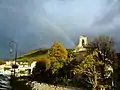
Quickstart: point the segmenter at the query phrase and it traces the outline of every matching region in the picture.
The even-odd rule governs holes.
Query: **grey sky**
[[[59,41],[65,46],[69,48],[75,47],[74,46],[74,44],[80,35],[84,34],[88,36],[94,36],[102,34],[109,35],[115,38],[116,41],[120,42],[119,38],[118,40],[119,35],[120,21],[120,0],[0,0],[0,42],[1,40],[0,49],[0,58],[8,58],[9,56],[8,42],[11,40],[15,40],[19,45],[19,53],[24,53],[32,49],[43,47],[49,47],[55,40]]]

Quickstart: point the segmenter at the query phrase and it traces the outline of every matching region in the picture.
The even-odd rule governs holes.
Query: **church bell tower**
[[[88,40],[86,36],[82,35],[83,36],[80,36],[78,44],[76,47],[74,51],[75,52],[85,51],[86,50],[85,46],[88,44]]]

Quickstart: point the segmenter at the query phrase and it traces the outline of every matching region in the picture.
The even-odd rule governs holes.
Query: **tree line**
[[[54,43],[48,51],[47,56],[43,58],[38,58],[37,61],[36,66],[33,71],[33,76],[35,81],[36,80],[39,82],[44,82],[57,85],[59,84],[62,85],[80,87],[84,87],[91,90],[99,90],[99,88],[105,88],[109,90],[112,89],[112,90],[115,89],[117,81],[119,77],[119,59],[120,61],[119,55],[115,50],[115,44],[114,40],[110,37],[106,36],[100,36],[95,38],[86,46],[87,50],[83,52],[74,53],[73,51],[67,51],[65,47],[61,45],[62,44],[58,42],[54,42]]]

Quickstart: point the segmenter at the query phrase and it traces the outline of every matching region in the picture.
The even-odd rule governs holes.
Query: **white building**
[[[30,66],[28,62],[18,62],[20,63],[16,62],[16,63],[18,66],[17,70],[16,68],[15,70],[17,77],[18,75],[21,76],[25,75],[23,76],[27,75],[32,74],[33,68],[35,67],[36,63],[36,61],[32,62]],[[12,64],[13,66],[15,62],[13,61],[6,61],[6,64],[0,65],[0,74],[4,74],[11,75],[13,73],[14,69],[12,68]],[[29,71],[30,69],[30,73]],[[22,73],[21,74],[21,72],[22,72]],[[24,73],[23,74],[23,72],[24,72]]]
[[[88,43],[88,38],[86,36],[82,35],[83,36],[80,36],[78,44],[75,49],[74,52],[86,51],[86,48],[85,47]]]
[[[31,73],[30,71],[31,75],[34,68],[36,65],[36,61],[35,61],[31,63],[31,69],[30,67],[31,71]]]

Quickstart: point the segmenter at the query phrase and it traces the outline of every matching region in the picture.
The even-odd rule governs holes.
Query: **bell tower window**
[[[85,43],[83,38],[82,41],[82,46],[84,46],[84,42]]]

